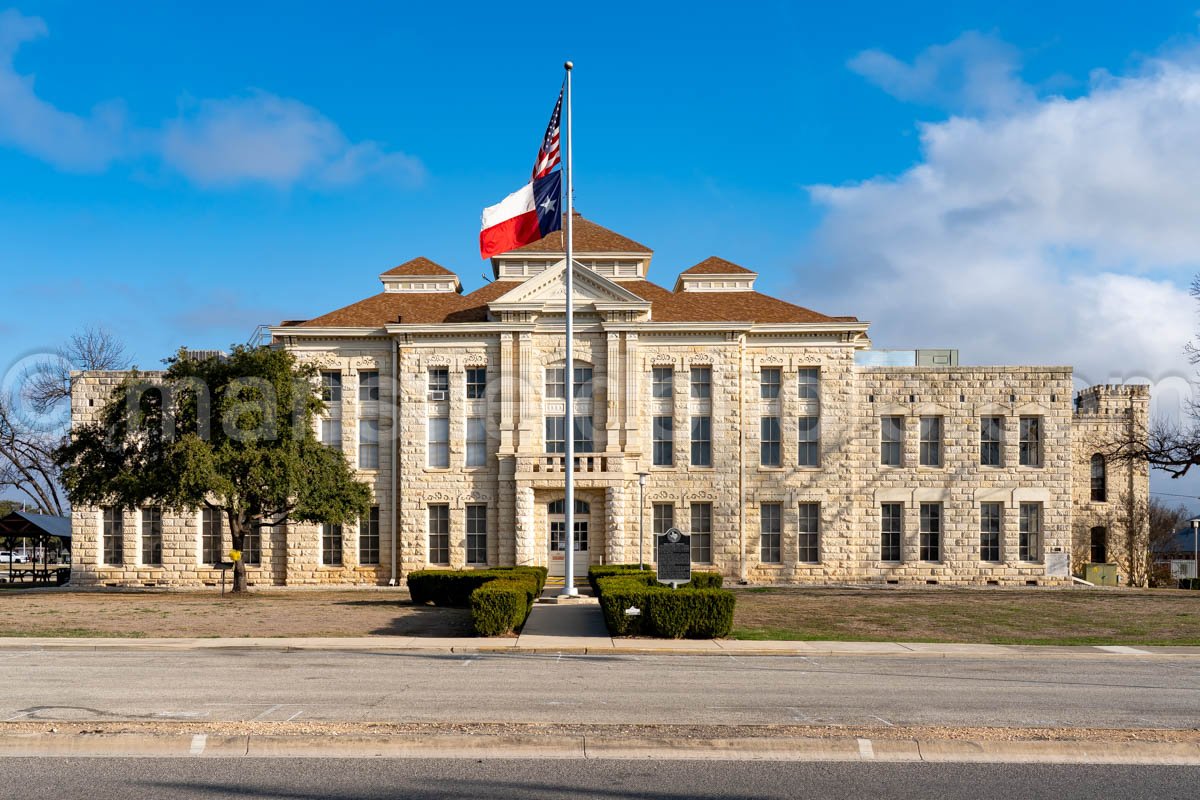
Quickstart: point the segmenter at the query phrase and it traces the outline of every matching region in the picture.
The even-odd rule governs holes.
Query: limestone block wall
[[[1084,565],[1092,560],[1092,530],[1102,528],[1108,563],[1117,564],[1123,583],[1143,584],[1147,576],[1145,557],[1148,540],[1149,471],[1146,466],[1110,457],[1113,445],[1132,436],[1144,436],[1148,426],[1150,387],[1142,385],[1101,385],[1086,388],[1079,393],[1073,420],[1074,438],[1072,496],[1073,503],[1072,562],[1076,574],[1082,575]],[[1097,455],[1103,459],[1105,489],[1102,500],[1092,498],[1092,458]]]

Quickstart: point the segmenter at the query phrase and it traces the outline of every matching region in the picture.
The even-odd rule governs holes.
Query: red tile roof
[[[712,256],[685,270],[680,274],[685,275],[722,274],[758,274],[751,270],[716,256]]]
[[[455,276],[453,272],[425,257],[418,257],[387,271],[382,275],[395,276]]]

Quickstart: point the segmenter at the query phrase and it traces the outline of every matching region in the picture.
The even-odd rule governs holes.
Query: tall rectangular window
[[[549,416],[545,418],[545,441],[547,453],[565,453],[566,450],[565,445],[566,438],[565,423],[565,416]]]
[[[712,532],[712,503],[693,503],[690,508],[691,536],[691,556],[693,562],[707,564],[712,562],[711,536]]]
[[[359,419],[359,467],[363,469],[379,469],[379,441],[380,425],[378,419]]]
[[[343,562],[343,530],[341,525],[325,523],[321,525],[321,566],[341,566]]]
[[[820,507],[818,503],[801,503],[799,507],[798,526],[798,561],[808,563],[817,563],[820,559],[819,535],[820,525]]]
[[[1001,556],[1002,504],[998,502],[985,502],[980,504],[980,560],[987,562],[1000,562]]]
[[[547,368],[545,372],[545,399],[565,399],[565,368]]]
[[[673,416],[655,416],[652,421],[653,466],[673,466],[674,462],[673,447]]]
[[[711,467],[712,463],[711,417],[705,416],[691,417],[691,462],[692,466]]]
[[[359,371],[359,402],[377,402],[380,396],[379,385],[379,371]]]
[[[162,512],[160,508],[142,508],[141,519],[141,564],[159,567],[162,563]]]
[[[820,446],[819,417],[811,416],[798,418],[799,437],[797,463],[800,467],[815,467],[820,465]]]
[[[487,371],[487,367],[470,367],[465,370],[466,386],[466,399],[483,399],[486,397]]]
[[[437,504],[428,506],[429,563],[439,565],[449,565],[450,561],[449,508],[447,504]]]
[[[202,510],[201,523],[201,564],[212,565],[219,563],[222,559],[222,519],[220,510],[206,508]]]
[[[327,404],[340,404],[342,401],[342,376],[340,372],[330,371],[323,371],[321,374],[321,398]]]
[[[802,368],[798,370],[798,378],[799,400],[819,400],[820,396],[819,377],[819,368]]]
[[[995,416],[981,417],[980,449],[980,464],[984,466],[1002,466],[1002,444],[1003,418]]]
[[[261,528],[253,525],[243,534],[242,553],[242,561],[248,566],[257,566],[261,565],[261,542],[263,530],[272,531],[272,527]]]
[[[342,450],[342,427],[341,418],[323,418],[321,421],[321,443],[334,449]]]
[[[593,396],[593,369],[590,367],[576,367],[574,370],[574,376],[573,397],[576,399],[591,399]]]
[[[1090,562],[1100,564],[1107,563],[1107,529],[1103,526],[1098,526],[1090,528]]]
[[[762,503],[760,509],[760,560],[764,563],[779,563],[781,559],[782,506],[778,503]]]
[[[573,417],[574,435],[574,453],[590,453],[595,451],[594,436],[594,425],[592,416],[591,415]]]
[[[760,399],[776,399],[780,396],[781,372],[780,368],[762,368],[760,371]]]
[[[705,366],[697,366],[690,369],[690,396],[692,399],[703,400],[711,399],[711,386],[712,372],[711,367]]]
[[[760,464],[764,467],[778,467],[782,465],[781,442],[781,432],[780,419],[776,417],[762,417],[760,421]]]
[[[899,503],[882,503],[881,508],[881,544],[880,561],[898,562],[902,561],[902,552],[901,548],[903,531],[903,506]]]
[[[448,368],[438,367],[428,369],[427,378],[427,389],[429,393],[429,399],[438,401],[447,399],[449,388],[449,372]]]
[[[881,451],[880,464],[887,466],[901,466],[903,462],[904,430],[904,418],[900,416],[882,416],[880,420],[881,430]]]
[[[921,503],[920,508],[920,526],[919,557],[921,561],[934,562],[941,561],[942,507],[941,503]]]
[[[1019,418],[1019,465],[1024,466],[1038,467],[1042,466],[1042,446],[1041,417],[1033,416]]]
[[[123,513],[121,509],[107,506],[103,511],[103,524],[102,528],[103,546],[103,563],[107,565],[121,565],[123,561],[123,547],[124,525]]]
[[[466,560],[468,564],[477,565],[484,565],[488,564],[487,529],[487,504],[467,504],[465,509],[466,513]]]
[[[1021,503],[1019,509],[1019,526],[1018,557],[1021,561],[1036,562],[1041,560],[1042,522],[1042,506],[1038,503]]]
[[[1092,502],[1107,502],[1107,488],[1106,461],[1104,456],[1100,454],[1094,454],[1090,460],[1090,497]]]
[[[925,416],[920,418],[920,425],[919,462],[921,466],[934,467],[942,467],[943,418],[939,416]]]
[[[449,417],[430,417],[428,421],[428,434],[427,451],[428,467],[433,468],[449,468],[450,464],[449,439]]]
[[[481,467],[487,465],[487,443],[486,422],[484,417],[468,417],[466,421],[466,445],[465,466],[470,467]]]
[[[666,533],[670,528],[674,527],[674,505],[670,503],[653,503],[652,508],[652,559],[657,562],[658,552],[658,536]]]
[[[652,373],[652,396],[656,399],[672,399],[674,394],[673,380],[674,378],[674,371],[672,367],[654,367]]]
[[[361,518],[359,523],[358,564],[366,566],[380,564],[380,510],[378,506],[372,506],[367,516]]]

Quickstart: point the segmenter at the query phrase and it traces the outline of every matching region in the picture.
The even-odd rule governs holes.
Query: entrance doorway
[[[548,503],[549,545],[549,575],[554,576],[565,577],[565,550],[566,540],[565,501],[561,499]],[[574,505],[574,577],[586,576],[590,561],[588,549],[590,505],[584,501],[576,499]]]

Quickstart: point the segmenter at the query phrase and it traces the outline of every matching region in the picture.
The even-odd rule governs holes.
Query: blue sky
[[[564,4],[551,8],[489,4],[119,3],[25,2],[0,13],[0,264],[10,302],[0,323],[4,364],[54,345],[83,324],[104,324],[125,340],[139,365],[151,367],[181,344],[215,348],[246,339],[258,323],[313,316],[376,292],[378,273],[415,255],[426,255],[458,272],[469,290],[483,282],[476,246],[479,212],[525,182],[568,57],[576,61],[576,202],[584,214],[657,250],[651,277],[670,286],[677,272],[714,253],[760,271],[760,288],[821,310],[871,319],[879,346],[955,346],[969,363],[1073,363],[1087,382],[1134,379],[1162,382],[1167,398],[1186,393],[1191,371],[1179,353],[1196,320],[1185,289],[1197,270],[1200,163],[1192,154],[1200,128],[1200,76],[1196,6],[1183,3],[761,3],[735,10],[727,4]]]

